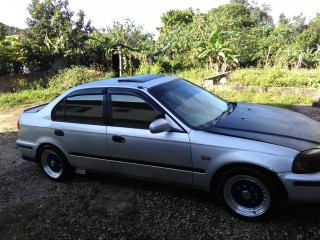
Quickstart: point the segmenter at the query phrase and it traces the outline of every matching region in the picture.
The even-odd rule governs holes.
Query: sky
[[[86,16],[85,20],[91,20],[92,26],[99,28],[111,26],[114,20],[121,22],[124,18],[129,18],[137,24],[143,26],[145,31],[158,35],[156,28],[161,26],[161,22],[160,18],[162,14],[171,9],[186,9],[190,7],[194,9],[198,9],[204,13],[213,8],[230,2],[230,0],[111,0],[69,0],[69,9],[76,13],[82,8]],[[306,16],[308,20],[316,16],[316,12],[320,12],[320,0],[255,0],[260,7],[264,3],[269,4],[272,10],[271,14],[276,22],[280,14],[283,13],[288,17],[300,14],[301,12]],[[27,7],[31,0],[0,0],[0,22],[10,26],[21,28],[27,28],[26,20],[29,15]]]

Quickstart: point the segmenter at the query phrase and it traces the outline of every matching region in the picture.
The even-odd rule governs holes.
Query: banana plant
[[[224,38],[222,33],[216,26],[212,31],[209,37],[206,41],[202,41],[196,42],[196,50],[199,54],[198,53],[198,58],[202,59],[206,59],[207,70],[212,69],[214,65],[217,73],[226,72],[229,66],[230,67],[233,63],[238,64],[238,60],[232,49],[228,48],[228,47],[231,42],[227,42]]]

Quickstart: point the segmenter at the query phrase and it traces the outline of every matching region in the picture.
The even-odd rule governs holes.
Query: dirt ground
[[[12,131],[16,131],[17,129],[17,120],[20,114],[23,110],[22,108],[18,108],[11,112],[5,113],[0,113],[0,132]]]
[[[270,221],[261,223],[247,222],[234,218],[221,207],[209,194],[162,184],[149,183],[125,178],[89,174],[84,176],[78,175],[66,182],[60,183],[53,182],[46,178],[39,167],[34,163],[22,160],[15,143],[18,136],[16,123],[22,108],[8,113],[0,113],[0,239],[139,239],[284,239],[320,239],[320,204],[312,204],[294,205],[277,213]],[[307,115],[320,122],[320,108],[313,108],[309,106],[292,106],[293,110]]]

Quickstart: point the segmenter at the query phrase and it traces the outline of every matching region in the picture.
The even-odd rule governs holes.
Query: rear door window
[[[57,106],[54,110],[53,115],[53,120],[58,121],[70,122],[74,123],[97,124],[104,124],[103,104],[104,94],[90,94],[88,95],[79,95],[75,96],[67,97],[61,102]]]

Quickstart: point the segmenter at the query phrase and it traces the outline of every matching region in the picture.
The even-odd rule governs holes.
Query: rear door
[[[165,132],[156,134],[152,134],[149,130],[150,123],[156,119],[165,117],[164,111],[143,93],[135,90],[115,89],[109,89],[108,94],[108,116],[107,137],[109,149],[109,155],[112,162],[114,171],[122,174],[164,181],[192,185],[192,172],[193,174],[189,137],[187,132]]]
[[[106,111],[104,105],[106,101],[105,89],[89,89],[77,91],[69,95],[58,104],[54,109],[52,113],[52,120],[51,131],[58,145],[68,154],[70,163],[72,166],[105,171],[112,171],[112,164],[106,157],[108,154],[108,149],[106,135]]]

